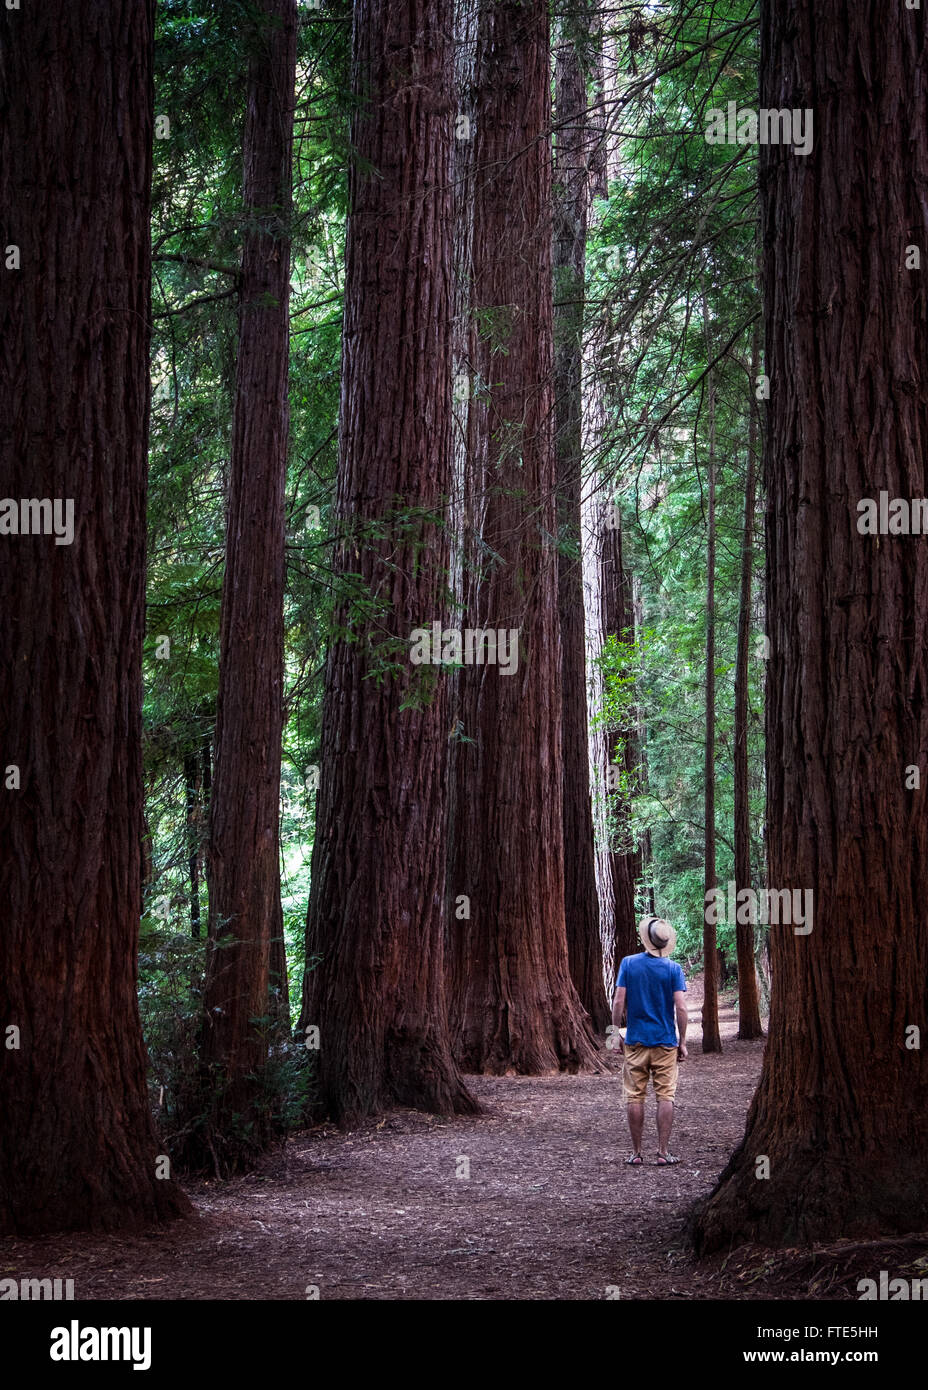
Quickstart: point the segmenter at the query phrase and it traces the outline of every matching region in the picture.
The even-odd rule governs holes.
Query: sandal
[[[643,1164],[643,1159],[640,1150],[630,1156],[625,1161],[626,1166],[638,1166]]]
[[[672,1166],[681,1162],[680,1158],[668,1152],[664,1155],[657,1153],[657,1166]]]

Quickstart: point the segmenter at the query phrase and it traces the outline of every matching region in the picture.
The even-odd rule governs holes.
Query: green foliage
[[[208,783],[218,684],[219,632],[225,541],[225,504],[237,351],[237,283],[243,239],[255,217],[242,207],[242,140],[248,56],[261,38],[258,10],[242,0],[163,0],[157,11],[155,111],[170,118],[170,135],[154,145],[152,408],[150,442],[148,612],[144,662],[144,721],[148,866],[140,961],[140,995],[155,1101],[169,1135],[181,1100],[200,1093],[197,1054],[209,903],[205,856],[209,819]],[[316,795],[305,784],[307,769],[319,761],[322,678],[335,606],[344,596],[333,584],[330,552],[336,463],[348,121],[349,10],[343,0],[327,0],[324,24],[301,12],[292,212],[288,231],[291,241],[290,460],[287,485],[288,544],[285,613],[285,718],[281,799],[282,889],[291,1003],[296,1020],[303,982],[303,933]],[[303,1111],[312,1059],[272,1047],[263,1080],[269,1117],[286,1124]],[[200,906],[199,939],[192,938],[190,858],[197,859]]]
[[[752,331],[760,309],[755,281],[756,147],[706,145],[704,112],[732,100],[756,106],[757,30],[753,4],[742,3],[720,13],[712,6],[654,8],[651,20],[616,28],[626,67],[639,78],[629,84],[623,111],[623,169],[595,209],[588,261],[590,277],[587,335],[604,398],[606,417],[596,466],[606,493],[620,499],[625,567],[637,577],[644,628],[633,647],[609,643],[601,661],[606,685],[601,722],[615,731],[640,723],[645,732],[646,776],[620,792],[630,798],[632,830],[650,837],[652,857],[647,873],[660,912],[675,921],[683,953],[694,959],[701,952],[703,885],[706,599],[706,483],[709,445],[708,390],[715,390],[716,518],[716,831],[718,882],[725,883],[733,874],[733,690],[749,419],[755,396],[749,371]],[[760,833],[763,812],[762,665],[752,659],[749,722],[753,881],[762,881]],[[752,631],[764,630],[758,584],[755,579]],[[732,957],[734,928],[719,925],[719,946]],[[763,561],[763,533],[755,531],[754,566],[758,574]]]

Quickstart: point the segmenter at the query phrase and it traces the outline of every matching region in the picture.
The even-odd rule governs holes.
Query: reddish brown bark
[[[748,751],[748,677],[750,652],[755,492],[755,461],[758,445],[758,408],[752,398],[750,416],[741,563],[738,628],[734,694],[734,862],[736,891],[751,887],[750,789]],[[738,1038],[748,1040],[763,1037],[754,953],[754,927],[752,923],[738,921],[736,927],[739,1016]],[[760,368],[760,330],[757,324],[754,329],[750,380],[752,391]]]
[[[279,993],[282,949],[279,855],[279,801],[283,699],[283,615],[285,552],[285,484],[288,434],[289,278],[289,215],[296,42],[296,0],[261,0],[249,65],[244,140],[244,204],[250,215],[242,254],[238,344],[222,608],[214,773],[210,806],[210,937],[204,998],[203,1058],[214,1095],[211,1122],[222,1136],[224,1165],[232,1167],[265,1144],[273,1128],[273,1103],[265,1088],[270,1025],[285,1018]]]
[[[453,960],[450,1012],[459,1058],[468,1070],[533,1072],[560,1066],[574,1068],[594,1060],[588,1020],[569,977],[564,910],[561,721],[561,656],[558,630],[552,377],[551,178],[548,15],[543,0],[483,4],[477,46],[473,283],[479,389],[471,414],[476,446],[469,463],[484,493],[470,516],[483,566],[481,582],[471,582],[465,621],[470,628],[518,630],[518,671],[505,676],[496,665],[466,666],[459,672],[464,743],[459,747],[454,896],[470,899],[470,917],[450,923]]]
[[[476,324],[471,312],[473,289],[472,280],[474,141],[475,113],[473,107],[478,0],[454,0],[454,74],[457,111],[467,120],[466,138],[454,138],[452,155],[453,215],[454,222],[452,272],[454,394],[452,428],[452,490],[449,520],[451,535],[451,589],[457,611],[465,611],[478,568],[477,541],[481,500],[480,475],[474,436],[475,417],[470,400],[476,388]],[[443,951],[445,996],[456,987],[452,975],[456,962],[453,934],[461,929],[455,914],[455,883],[457,879],[457,814],[462,801],[458,793],[460,737],[463,728],[459,669],[450,668],[447,675],[450,736],[448,742],[448,792],[445,822],[448,842]]]
[[[0,1029],[0,1232],[31,1236],[63,1229],[122,1229],[187,1213],[190,1204],[172,1181],[155,1176],[160,1144],[152,1124],[136,989],[143,822],[141,650],[144,620],[146,462],[149,396],[150,237],[153,5],[100,5],[75,0],[69,5],[30,5],[0,12],[0,242],[19,247],[20,269],[0,268],[0,349],[4,387],[0,395],[0,495],[73,502],[73,540],[59,546],[53,534],[0,535],[0,688],[4,771],[0,789]]]
[[[343,606],[336,620],[355,640],[336,640],[329,655],[324,704],[320,781],[307,928],[307,959],[321,958],[306,976],[301,1026],[321,1028],[318,1076],[322,1108],[346,1125],[396,1103],[447,1114],[477,1109],[452,1059],[442,988],[445,890],[448,726],[447,682],[440,667],[411,665],[410,633],[448,621],[449,544],[444,519],[452,482],[451,406],[452,282],[452,58],[449,13],[435,0],[360,0],[354,15],[353,90],[365,99],[353,121],[352,142],[358,156],[350,175],[340,463],[337,508],[344,539],[336,560],[338,571],[358,574],[379,607],[374,615]]]
[[[590,782],[583,576],[581,554],[582,420],[581,380],[584,291],[591,144],[586,122],[586,78],[578,49],[571,34],[565,31],[559,44],[555,72],[557,125],[555,148],[555,229],[554,252],[555,294],[555,408],[558,508],[558,608],[561,634],[563,801],[566,932],[571,978],[597,1032],[604,1032],[611,1018],[603,983],[603,963]]]
[[[925,980],[928,973],[928,823],[924,805],[928,742],[928,550],[923,536],[859,534],[857,505],[862,498],[924,496],[928,427],[925,272],[905,269],[906,245],[928,246],[926,205],[928,102],[925,12],[866,1],[852,7],[830,0],[782,5],[763,0],[760,103],[814,111],[815,149],[804,158],[787,146],[761,146],[767,373],[772,384],[766,419],[768,690],[768,882],[776,887],[814,890],[813,930],[797,936],[792,925],[770,927],[773,988],[766,1060],[743,1140],[693,1226],[701,1251],[747,1240],[779,1245],[920,1230],[928,1225],[924,1156],[928,1142],[928,1067]],[[921,789],[906,788],[908,766],[921,767]],[[758,1155],[769,1158],[770,1179],[755,1177]],[[912,1026],[921,1029],[920,1049],[905,1045]]]

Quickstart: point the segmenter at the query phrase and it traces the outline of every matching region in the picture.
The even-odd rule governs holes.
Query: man
[[[688,1018],[685,1002],[686,983],[681,967],[670,959],[676,945],[676,931],[666,920],[651,916],[642,918],[638,930],[645,953],[625,957],[621,962],[613,1002],[612,1021],[618,1031],[627,1009],[627,1025],[624,1039],[619,1031],[619,1048],[624,1057],[624,1089],[633,1153],[625,1162],[630,1166],[642,1165],[641,1144],[648,1079],[652,1079],[657,1102],[658,1166],[670,1166],[681,1161],[667,1150],[673,1122],[678,1063],[688,1056],[685,1040]],[[680,1034],[678,1042],[674,1021]]]

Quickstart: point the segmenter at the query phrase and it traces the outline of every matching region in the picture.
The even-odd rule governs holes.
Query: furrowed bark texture
[[[283,614],[286,540],[285,493],[288,433],[290,190],[297,17],[295,0],[261,0],[252,40],[244,137],[244,199],[249,219],[243,250],[239,307],[239,335],[231,454],[213,786],[210,801],[210,937],[204,1000],[203,1059],[216,1094],[216,1122],[224,1132],[227,1160],[236,1165],[234,1129],[249,1126],[241,1145],[260,1151],[274,1127],[265,1085],[269,1043],[279,1025],[287,1026],[282,914],[280,896],[279,815],[283,682]]]
[[[478,388],[473,403],[477,456],[471,466],[482,471],[483,507],[472,509],[483,573],[470,581],[465,620],[470,627],[518,631],[518,670],[507,676],[498,665],[467,665],[459,672],[464,743],[459,749],[454,893],[469,898],[470,916],[451,923],[452,968],[449,998],[454,1042],[466,1070],[529,1073],[595,1063],[588,1019],[570,979],[564,912],[561,721],[561,652],[558,634],[551,272],[551,183],[548,13],[543,0],[520,5],[508,0],[481,6],[477,52],[473,274]]]
[[[756,402],[751,401],[741,565],[737,647],[734,698],[734,820],[735,878],[737,890],[751,887],[750,789],[748,747],[749,690],[748,686],[751,628],[754,521],[758,440],[758,412]],[[739,1015],[738,1039],[760,1039],[762,1032],[755,955],[754,925],[750,921],[736,923]],[[759,372],[759,325],[755,325],[750,380],[753,387]]]
[[[580,52],[570,32],[562,32],[555,68],[557,127],[555,150],[555,229],[554,252],[555,292],[555,411],[558,505],[558,602],[562,655],[562,723],[565,908],[568,955],[573,984],[598,1033],[604,1032],[611,1018],[603,986],[603,962],[590,785],[584,599],[581,546],[582,430],[582,338],[591,141],[587,125],[586,79]]]
[[[922,1230],[928,1223],[924,1160],[928,1136],[928,1055],[924,1049],[928,963],[928,821],[924,805],[928,744],[927,663],[928,552],[924,536],[860,534],[858,504],[863,498],[926,496],[928,408],[925,272],[905,269],[907,245],[928,246],[928,186],[925,12],[875,4],[763,3],[761,104],[814,110],[815,151],[803,158],[786,146],[761,147],[766,315],[766,371],[772,383],[766,419],[768,691],[767,721],[769,885],[814,891],[813,931],[797,936],[792,925],[771,925],[772,1003],[764,1068],[742,1142],[693,1226],[702,1251],[748,1240],[776,1244]],[[920,767],[922,789],[906,788],[906,768]],[[770,1159],[770,1180],[755,1179],[755,1158]],[[907,1047],[907,1028],[920,1027],[922,1048]]]
[[[453,135],[451,7],[432,0],[360,0],[354,17],[353,87],[365,100],[353,123],[352,142],[359,155],[350,175],[338,518],[344,538],[337,561],[339,571],[358,574],[379,608],[372,617],[343,607],[339,620],[354,637],[334,643],[327,667],[316,835],[307,926],[307,971],[301,1027],[320,1026],[319,1078],[321,1107],[346,1125],[397,1103],[444,1114],[477,1109],[452,1059],[443,994],[443,969],[449,716],[446,673],[438,666],[410,664],[410,633],[448,620],[449,542],[445,519],[452,482],[451,407],[453,210],[450,160]]]
[[[73,543],[58,545],[52,534],[0,534],[0,695],[3,779],[0,783],[0,1028],[0,1233],[34,1236],[60,1229],[127,1229],[189,1212],[188,1200],[172,1181],[155,1177],[160,1144],[152,1124],[137,998],[137,946],[141,904],[143,815],[141,654],[144,623],[146,461],[149,399],[150,243],[153,6],[141,2],[103,5],[74,0],[0,11],[0,243],[19,247],[20,269],[0,268],[0,495],[73,502]]]

